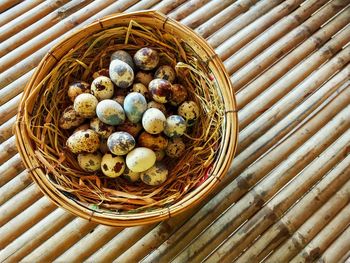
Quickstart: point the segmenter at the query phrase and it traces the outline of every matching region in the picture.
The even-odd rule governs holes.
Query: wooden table
[[[108,0],[0,0],[0,7],[0,153],[0,262],[52,262],[135,262],[141,260],[145,262],[201,262],[258,262],[262,260],[269,262],[309,262],[316,259],[320,262],[343,262],[350,256],[350,90],[350,5],[350,0],[265,0],[163,0],[122,0],[118,1]],[[28,171],[23,166],[15,145],[12,129],[21,92],[37,64],[50,47],[69,32],[103,16],[117,12],[127,12],[141,9],[156,9],[194,29],[210,43],[224,62],[234,86],[239,109],[240,131],[238,151],[229,172],[216,192],[200,204],[197,208],[158,224],[122,229],[99,225],[77,218],[51,203],[32,182]]]

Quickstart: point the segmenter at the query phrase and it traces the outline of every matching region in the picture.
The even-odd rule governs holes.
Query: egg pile
[[[173,67],[169,65],[159,65],[159,54],[155,49],[144,47],[137,51],[133,57],[127,52],[121,49],[112,54],[109,69],[101,69],[93,74],[94,79],[91,84],[83,81],[77,81],[70,84],[68,88],[68,97],[72,103],[62,113],[59,120],[59,126],[63,129],[73,130],[72,134],[66,141],[67,148],[73,153],[77,155],[78,164],[84,171],[96,173],[102,172],[105,176],[113,178],[122,176],[132,182],[140,180],[144,183],[151,186],[159,185],[166,181],[169,173],[167,166],[163,159],[167,157],[172,158],[178,158],[184,154],[186,146],[182,138],[188,127],[194,125],[199,116],[199,107],[194,101],[188,100],[188,92],[183,85],[175,83],[177,77]]]

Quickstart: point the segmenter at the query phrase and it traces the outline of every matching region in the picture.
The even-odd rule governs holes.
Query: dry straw
[[[237,120],[236,105],[230,81],[220,60],[204,40],[195,34],[192,30],[161,14],[153,11],[142,11],[128,14],[114,15],[100,20],[73,34],[55,46],[44,58],[26,87],[19,108],[19,113],[16,124],[17,144],[25,165],[30,169],[33,179],[52,200],[75,214],[99,223],[120,226],[138,225],[163,220],[192,206],[203,198],[218,183],[229,167],[236,147],[237,137]],[[101,68],[108,67],[110,55],[114,50],[123,49],[132,53],[144,46],[152,47],[160,52],[162,63],[172,64],[177,72],[179,81],[187,86],[191,99],[197,101],[201,106],[201,117],[198,123],[185,135],[187,144],[186,153],[176,161],[168,160],[170,173],[167,181],[160,186],[150,187],[140,183],[132,184],[121,178],[111,180],[99,174],[88,174],[80,169],[74,155],[68,151],[64,144],[70,132],[59,129],[58,120],[63,110],[69,104],[66,94],[68,83],[77,79],[92,82],[92,73]]]

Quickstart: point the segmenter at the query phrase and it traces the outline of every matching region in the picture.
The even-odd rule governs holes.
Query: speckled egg
[[[187,98],[188,94],[186,89],[183,85],[179,84],[173,84],[171,88],[172,90],[172,96],[170,100],[170,104],[174,106],[177,106],[184,102]]]
[[[134,137],[135,138],[136,138],[143,128],[141,123],[133,123],[126,119],[126,121],[122,124],[117,126],[116,129],[118,131],[123,131],[128,133]]]
[[[94,95],[90,94],[84,93],[77,96],[74,101],[74,109],[80,116],[88,118],[94,117],[96,114],[96,109],[98,102],[97,98]]]
[[[172,93],[171,84],[169,81],[162,79],[155,79],[150,82],[148,87],[150,94],[154,101],[161,103],[167,103],[172,97]]]
[[[132,123],[136,123],[140,121],[142,118],[143,113],[146,111],[147,107],[147,102],[145,98],[142,94],[135,92],[131,92],[125,97],[124,104],[124,110],[127,117]]]
[[[113,100],[117,102],[122,106],[123,106],[125,98],[125,96],[121,95],[119,95],[113,98]]]
[[[135,83],[134,85],[133,83],[132,89],[129,91],[133,92],[137,92],[141,94],[146,98],[150,97],[149,96],[149,91],[147,87],[145,85],[141,83]]]
[[[156,160],[156,154],[150,149],[143,147],[138,147],[129,152],[126,157],[126,164],[128,168],[134,172],[141,172],[145,171],[153,166]]]
[[[140,173],[131,171],[128,167],[126,167],[122,176],[127,179],[127,180],[131,182],[135,182],[139,180],[140,178]]]
[[[126,132],[116,132],[112,134],[111,134],[108,139],[107,141],[107,145],[109,149],[113,154],[118,155],[125,155],[129,152],[135,147],[136,143],[135,138],[134,140],[133,136]]]
[[[78,95],[79,95],[83,93],[90,93],[90,84],[87,83],[83,81],[77,81],[70,84],[69,85],[67,93],[68,93],[68,96],[73,103],[75,99]]]
[[[138,140],[138,145],[140,146],[149,148],[155,151],[162,150],[164,150],[166,147],[168,143],[168,141],[165,137],[160,134],[150,134],[146,132],[142,132],[139,137]]]
[[[120,60],[114,60],[110,62],[109,70],[110,78],[116,85],[118,87],[126,89],[128,87],[132,85],[134,78],[134,73],[131,67],[126,63]]]
[[[102,69],[101,69],[93,73],[93,78],[96,79],[98,77],[102,76],[109,77],[109,69],[104,68]]]
[[[152,72],[143,71],[139,71],[139,73],[138,71],[135,77],[135,82],[137,83],[141,83],[147,87],[148,87],[149,83],[152,81],[153,77]]]
[[[104,123],[99,119],[97,118],[92,118],[90,122],[90,128],[96,132],[101,136],[101,138],[107,139],[114,131],[115,130],[114,126],[108,125]]]
[[[63,129],[70,129],[78,126],[84,122],[84,118],[78,115],[75,111],[73,107],[74,106],[68,106],[63,112],[59,120],[59,127],[61,127]]]
[[[117,125],[123,123],[125,120],[125,114],[123,109],[121,105],[117,102],[113,100],[107,99],[108,100],[103,100],[99,102],[96,108],[96,113],[99,119],[103,122],[109,125]]]
[[[161,184],[165,182],[167,178],[168,174],[168,170],[164,164],[157,162],[156,164],[149,169],[141,173],[140,177],[142,181],[143,182],[148,185],[152,186],[156,186]]]
[[[193,101],[185,101],[179,106],[178,110],[178,114],[186,119],[187,126],[191,126],[194,125],[200,114],[199,106]]]
[[[165,115],[159,110],[155,108],[151,108],[147,110],[146,110],[142,118],[142,124],[143,128],[149,133],[152,134],[156,134],[160,133],[164,130],[166,121]]]
[[[150,101],[149,103],[148,101],[147,109],[154,108],[159,109],[165,116],[167,111],[165,105],[161,103],[154,101]]]
[[[166,155],[172,158],[177,158],[181,156],[182,156],[185,151],[186,146],[182,139],[179,137],[175,138],[173,138],[169,140],[167,147],[165,150]]]
[[[126,63],[134,70],[135,70],[135,66],[131,55],[127,52],[123,50],[119,50],[112,53],[111,57],[111,61],[115,60],[117,59],[122,61]]]
[[[91,94],[93,94],[98,100],[111,99],[114,93],[114,87],[113,83],[110,78],[104,76],[100,76],[93,80],[93,81],[91,85]]]
[[[167,80],[171,83],[173,83],[175,81],[176,75],[174,70],[171,66],[167,65],[161,65],[156,71],[154,75],[154,78],[157,79],[163,79]]]
[[[156,155],[156,161],[160,161],[164,159],[165,155],[165,150],[157,150],[159,151],[154,151]]]
[[[153,49],[146,47],[144,47],[137,51],[134,56],[134,62],[137,67],[143,70],[151,70],[157,67],[157,66],[159,62],[159,56],[157,51]]]
[[[109,149],[107,145],[107,139],[102,139],[104,138],[100,139],[100,142],[99,151],[104,154],[109,152]]]
[[[88,129],[90,129],[90,124],[88,123],[84,123],[86,124],[83,124],[77,127],[73,132],[74,133],[78,131],[84,131]]]
[[[119,176],[122,175],[126,167],[125,164],[124,158],[120,156],[113,156],[112,154],[106,153],[102,158],[101,165],[101,169],[104,175],[105,175],[109,177],[114,178]]]
[[[85,152],[90,153],[97,151],[100,145],[100,142],[98,134],[94,131],[90,129],[88,129],[84,131],[78,131],[72,134],[67,140],[66,144],[70,151],[76,154]]]
[[[178,115],[172,115],[167,118],[165,128],[163,133],[169,137],[177,137],[183,135],[186,130],[186,122],[184,118],[182,116]]]
[[[102,157],[101,153],[97,152],[93,153],[84,153],[78,154],[77,158],[79,166],[85,171],[89,172],[93,172],[97,171],[101,169],[101,163]]]

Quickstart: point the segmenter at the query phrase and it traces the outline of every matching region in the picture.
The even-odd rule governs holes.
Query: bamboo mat
[[[149,262],[313,262],[344,262],[350,255],[350,23],[350,0],[163,0],[94,0],[0,0],[0,9],[0,223],[0,262],[134,262],[138,261]],[[224,62],[234,86],[239,108],[240,131],[238,151],[229,172],[217,190],[195,209],[158,224],[122,229],[99,225],[75,217],[51,203],[32,182],[19,157],[12,132],[17,107],[23,88],[40,60],[52,45],[68,32],[108,14],[142,9],[156,9],[189,26],[206,38]]]

